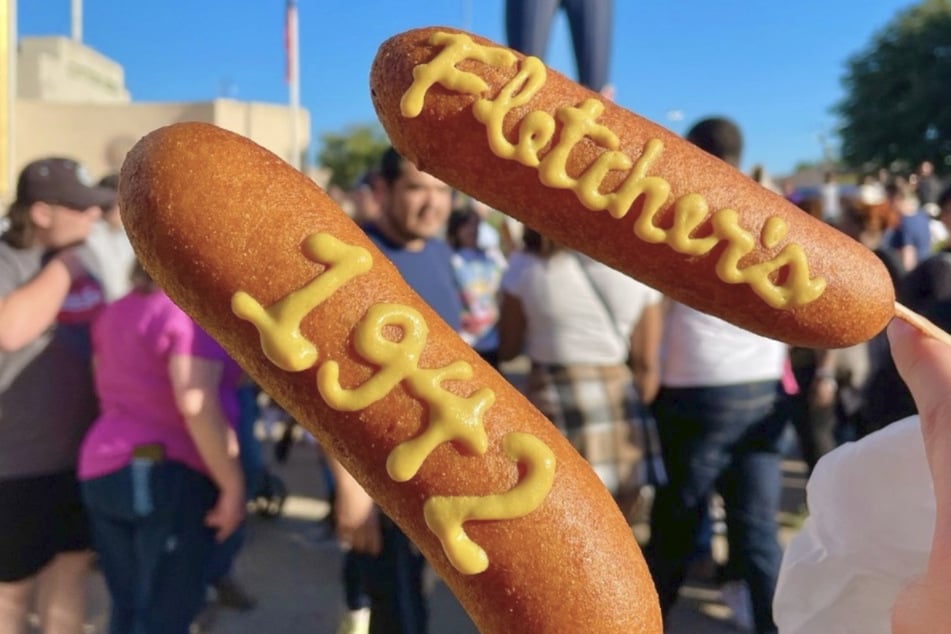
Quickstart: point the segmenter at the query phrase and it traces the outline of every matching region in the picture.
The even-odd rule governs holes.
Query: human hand
[[[76,247],[69,247],[56,251],[49,261],[49,262],[55,265],[60,265],[65,268],[71,280],[73,280],[86,274],[86,270],[78,254]]]
[[[221,489],[215,505],[205,516],[205,525],[215,529],[216,542],[223,542],[238,528],[245,516],[246,506],[243,488]]]
[[[834,405],[838,388],[838,384],[834,377],[817,375],[810,386],[809,396],[811,405],[816,408],[827,408]]]
[[[919,414],[926,455],[934,484],[936,515],[930,554],[925,574],[902,589],[892,607],[892,634],[922,634],[946,631],[951,620],[951,509],[951,350],[945,344],[923,334],[900,319],[895,319],[887,329],[892,352],[897,368],[913,395]]]

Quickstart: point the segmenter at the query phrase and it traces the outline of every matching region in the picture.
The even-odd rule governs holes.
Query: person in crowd
[[[463,308],[460,336],[468,343],[489,363],[495,368],[498,364],[498,342],[499,295],[500,283],[506,264],[499,250],[490,251],[478,246],[479,228],[484,222],[481,216],[470,206],[451,212],[448,223],[447,240],[453,251],[451,261]]]
[[[94,224],[87,241],[88,246],[96,258],[98,275],[101,279],[107,301],[112,302],[126,294],[131,288],[131,272],[135,257],[134,252],[123,227],[119,209],[118,200],[114,199],[113,203],[107,208],[103,209],[101,220]],[[98,183],[100,187],[107,188],[115,192],[118,188],[118,174],[109,174]]]
[[[611,49],[613,0],[507,0],[505,7],[505,22],[507,41],[510,47],[523,53],[544,59],[548,40],[553,20],[557,11],[564,9],[571,32],[579,83],[597,92],[613,93],[608,81],[609,58]]]
[[[254,500],[260,495],[271,493],[268,489],[275,477],[266,470],[263,459],[261,443],[255,434],[255,425],[261,413],[257,400],[260,389],[243,371],[235,389],[236,416],[229,417],[229,423],[234,425],[242,475],[245,485],[245,494],[248,501]],[[244,522],[224,541],[216,545],[209,567],[208,576],[210,600],[198,620],[199,625],[210,624],[214,621],[219,607],[245,612],[256,608],[257,601],[235,574],[234,566],[244,545],[247,531],[246,526]],[[232,403],[232,397],[227,394],[227,402]]]
[[[223,541],[216,544],[206,574],[209,590],[207,594],[210,598],[198,622],[206,621],[209,626],[215,620],[218,607],[246,612],[256,608],[257,601],[235,574],[234,566],[245,543],[247,529],[244,521]],[[256,387],[243,372],[235,387],[234,395],[223,393],[221,397],[234,406],[229,407],[229,423],[234,429],[242,476],[245,486],[245,499],[251,501],[263,487],[265,475],[260,443],[254,433],[254,426],[257,420]]]
[[[82,245],[103,208],[112,206],[115,192],[90,185],[82,166],[67,158],[46,158],[29,163],[19,174],[15,198],[8,211],[9,225],[0,242],[0,633],[14,634],[24,633],[34,591],[38,599],[37,611],[43,633],[80,634],[85,612],[85,581],[90,562],[90,538],[75,472],[76,454],[83,435],[98,412],[92,377],[88,324],[105,303],[101,286],[91,274],[92,256]]]
[[[826,171],[823,177],[823,183],[820,189],[822,208],[822,218],[827,222],[831,224],[837,223],[841,212],[840,189],[835,171]]]
[[[369,598],[369,632],[373,634],[422,634],[428,631],[429,607],[423,580],[425,559],[391,519],[380,512],[366,492],[338,462],[332,459],[327,462],[334,478],[334,515],[338,540],[349,548],[344,567],[345,595],[355,590],[358,598],[362,593],[353,585],[358,582]],[[390,148],[383,155],[377,184],[382,213],[378,219],[364,227],[368,236],[396,267],[404,279],[447,324],[458,332],[463,311],[451,264],[452,250],[439,236],[444,230],[452,207],[452,191],[448,185],[424,172]],[[349,605],[351,621],[365,619],[358,606]],[[348,631],[357,631],[347,623]]]
[[[508,217],[486,204],[474,198],[466,197],[467,201],[465,205],[479,217],[480,221],[477,234],[476,245],[494,257],[504,260],[505,256],[505,243],[512,240],[512,235],[502,235],[507,232],[506,225]]]
[[[743,579],[749,588],[755,629],[761,634],[777,631],[772,619],[771,602],[781,559],[776,516],[779,507],[781,488],[780,449],[786,418],[781,382],[787,351],[784,344],[757,335],[673,301],[665,319],[661,387],[653,405],[669,483],[657,489],[651,513],[651,535],[645,553],[660,599],[662,612],[667,615],[674,604],[695,550],[711,493],[718,489],[725,505],[729,550],[729,578]],[[700,120],[688,131],[687,141],[736,167],[739,163],[743,140],[737,126],[728,119],[717,117]]]
[[[826,383],[826,389],[835,390],[830,400],[839,404],[837,413],[851,424],[857,437],[862,437],[872,429],[881,426],[883,418],[903,408],[899,399],[894,398],[895,388],[881,384],[883,380],[890,381],[889,367],[893,368],[884,332],[865,343],[843,351],[829,351],[825,369],[814,374],[816,381]],[[899,253],[887,247],[887,235],[899,223],[899,215],[895,208],[884,201],[869,203],[861,195],[857,198],[848,198],[843,200],[843,211],[837,226],[841,231],[868,247],[883,263],[895,288],[900,290],[906,273]],[[865,349],[864,358],[854,355],[863,345]],[[863,375],[867,378],[863,384],[855,379]],[[859,365],[860,372],[854,372],[856,361]],[[833,379],[825,378],[831,374]]]
[[[820,458],[837,446],[842,439],[858,431],[862,426],[859,418],[864,407],[865,390],[872,368],[872,357],[885,342],[863,343],[844,349],[816,349],[793,347],[790,351],[791,366],[800,391],[791,397],[791,418],[798,437],[801,456],[811,472]],[[845,198],[835,226],[876,253],[886,266],[896,284],[901,276],[901,264],[895,252],[882,246],[883,236],[897,221],[897,215],[888,204],[866,205],[859,200]]]
[[[524,352],[531,361],[531,369],[527,379],[526,396],[558,428],[589,463],[625,511],[645,483],[639,467],[643,448],[639,440],[641,407],[651,402],[657,392],[661,312],[660,293],[590,258],[563,247],[527,228],[525,238],[530,251],[525,265],[505,281],[500,320],[499,360],[507,361]]]
[[[906,270],[899,254],[889,247],[888,238],[900,221],[899,213],[882,198],[868,195],[860,191],[858,196],[843,199],[843,206],[839,221],[835,226],[845,234],[869,248],[884,264],[893,282],[898,285]]]
[[[886,202],[885,185],[887,181],[880,181],[876,173],[869,172],[862,175],[859,182],[858,193],[858,197],[861,202],[868,205],[874,205]]]
[[[785,199],[792,203],[798,205],[804,196],[797,186],[795,180],[789,177],[782,179],[780,187],[781,189],[781,193]]]
[[[380,214],[380,202],[377,197],[375,184],[379,174],[374,170],[368,170],[357,179],[350,191],[349,195],[352,205],[352,218],[359,226],[376,221]]]
[[[916,174],[917,178],[916,187],[915,191],[920,204],[924,209],[931,205],[937,205],[939,195],[942,190],[942,183],[934,172],[934,166],[930,161],[924,160],[920,164]]]
[[[782,195],[782,188],[776,183],[763,164],[757,163],[750,169],[750,177],[756,182],[765,188],[773,192]]]
[[[838,415],[836,409],[836,398],[839,387],[836,369],[836,349],[816,349],[795,347],[790,350],[791,366],[800,391],[791,397],[791,419],[798,437],[800,454],[811,474],[819,459],[838,445],[835,433],[838,423]]]
[[[899,222],[887,238],[887,246],[897,252],[901,260],[904,270],[910,271],[930,255],[931,245],[930,216],[918,205],[917,200],[905,181],[888,183],[885,189],[887,202],[898,214]]]
[[[219,345],[174,304],[139,265],[134,266],[133,291],[105,308],[93,324],[95,385],[103,409],[81,444],[78,469],[100,565],[112,600],[110,632],[114,634],[133,632],[186,633],[204,604],[211,558],[216,545],[234,533],[244,517],[245,493],[233,428],[238,408],[235,391],[241,370]]]
[[[873,364],[873,371],[865,391],[865,402],[861,411],[859,435],[864,436],[873,432],[892,422],[914,413],[914,403],[908,387],[900,380],[899,372],[886,346],[878,354],[878,362]],[[925,260],[896,284],[897,300],[912,310],[921,314],[930,314],[938,304],[951,301],[951,249],[946,247]],[[940,221],[951,229],[951,187],[947,187],[939,196],[937,200]]]
[[[937,300],[951,299],[951,246],[945,244],[942,249],[925,260],[905,277],[899,289],[899,300],[914,311],[925,311],[929,304]],[[938,218],[951,232],[951,185],[934,200],[938,207]]]
[[[802,196],[795,204],[801,209],[813,217],[820,220],[825,220],[823,213],[823,203],[822,199],[816,196]]]

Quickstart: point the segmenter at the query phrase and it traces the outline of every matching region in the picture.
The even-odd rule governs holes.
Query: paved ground
[[[328,511],[321,485],[318,454],[310,444],[302,442],[295,445],[286,464],[273,464],[271,447],[265,444],[265,452],[273,471],[284,479],[291,493],[281,517],[269,520],[253,515],[249,521],[248,541],[236,564],[236,576],[258,600],[258,608],[245,614],[221,609],[215,613],[211,631],[223,634],[333,634],[343,604],[339,576],[341,553],[321,521]],[[710,585],[691,583],[682,591],[682,599],[669,619],[668,634],[715,634],[737,632],[730,622],[730,611],[721,603],[718,590]],[[432,633],[475,634],[476,630],[455,599],[443,584],[437,582],[432,602]],[[785,464],[785,489],[782,539],[784,543],[795,531],[804,496],[804,465],[791,461]],[[108,597],[100,575],[94,574],[90,582],[90,610],[87,634],[106,632]],[[644,526],[635,527],[638,536],[643,536]]]

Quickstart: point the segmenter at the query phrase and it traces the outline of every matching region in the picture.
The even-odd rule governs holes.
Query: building
[[[83,163],[95,179],[118,170],[127,151],[137,140],[152,130],[175,122],[200,121],[211,123],[246,136],[292,163],[292,147],[307,148],[310,140],[309,113],[299,108],[297,126],[292,126],[292,109],[285,105],[219,99],[189,103],[136,103],[125,86],[123,66],[72,38],[55,36],[21,38],[16,44],[15,60],[2,60],[0,71],[6,71],[0,81],[0,150],[4,151],[0,177],[0,201],[7,204],[15,195],[15,176],[29,161],[52,155],[71,157]],[[9,21],[15,22],[11,0],[0,0],[0,54],[11,50],[15,37]],[[299,138],[294,142],[295,127]]]

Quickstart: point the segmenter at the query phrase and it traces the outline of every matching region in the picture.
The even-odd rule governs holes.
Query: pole
[[[82,0],[71,0],[71,38],[74,42],[81,43],[83,34],[82,33]]]
[[[296,168],[301,170],[301,153],[299,117],[300,104],[299,87],[300,75],[299,71],[298,20],[296,0],[287,0],[286,30],[288,65],[289,99],[289,105],[291,121],[290,164]]]

